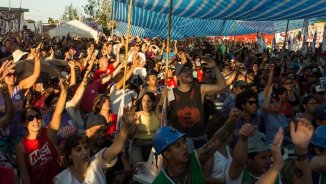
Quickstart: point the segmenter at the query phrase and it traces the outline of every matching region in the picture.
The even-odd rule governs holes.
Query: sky
[[[68,6],[69,4],[73,4],[73,6],[82,10],[82,6],[86,5],[88,1],[86,0],[0,0],[0,7],[9,7],[9,2],[11,3],[10,7],[16,8],[20,8],[20,3],[22,3],[22,8],[29,9],[29,11],[24,14],[25,19],[31,19],[37,21],[43,20],[41,21],[46,22],[47,22],[49,17],[53,18],[55,20],[60,18],[63,14],[65,6]]]

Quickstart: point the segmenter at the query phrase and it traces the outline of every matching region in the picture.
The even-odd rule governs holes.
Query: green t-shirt
[[[247,168],[245,168],[244,171],[242,179],[242,184],[246,184],[257,183],[255,182],[259,180],[258,179],[254,177],[254,176],[250,174]],[[280,179],[279,174],[274,184],[280,184]]]
[[[198,159],[195,151],[193,151],[189,156],[190,161],[191,177],[191,183],[194,184],[204,184],[205,182],[205,180],[202,171],[201,166]],[[174,184],[174,183],[170,177],[167,174],[163,168],[158,175],[156,177],[153,182],[153,184]],[[185,181],[185,184],[186,184],[190,183],[187,178]]]

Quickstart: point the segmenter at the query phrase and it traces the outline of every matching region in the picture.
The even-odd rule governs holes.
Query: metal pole
[[[287,20],[286,30],[285,35],[285,37],[282,48],[282,54],[281,61],[284,62],[283,59],[284,59],[285,49],[285,44],[287,40],[288,32],[289,20]]]

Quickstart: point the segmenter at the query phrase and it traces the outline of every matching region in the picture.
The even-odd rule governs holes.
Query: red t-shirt
[[[92,111],[93,109],[94,99],[97,97],[100,85],[101,85],[101,81],[99,80],[93,80],[87,87],[85,90],[80,106],[81,110],[85,113],[93,112]]]
[[[116,131],[117,115],[112,113],[111,114],[111,119],[112,121],[108,124],[109,126],[106,133],[107,137],[108,138],[113,139],[114,137],[114,135]]]
[[[99,69],[95,71],[94,76],[94,80],[102,79],[104,77],[110,74],[112,74],[115,69],[116,68],[112,65],[114,64],[110,64],[110,66],[109,64],[106,70],[101,70]],[[109,83],[110,82],[105,83],[100,85],[99,93],[105,93],[107,87]]]
[[[39,184],[43,183],[45,184],[49,184],[53,183],[53,179],[59,172],[58,157],[58,153],[56,149],[48,138],[46,132],[46,128],[41,129],[41,135],[37,139],[31,140],[24,137],[20,140],[24,146],[26,152],[25,157],[26,160],[30,178],[32,184]]]

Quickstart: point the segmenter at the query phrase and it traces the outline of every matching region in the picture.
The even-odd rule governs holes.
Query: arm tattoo
[[[229,123],[226,123],[222,128],[218,130],[210,140],[202,147],[201,160],[203,162],[205,162],[218,148],[221,145],[225,142],[226,142],[232,133],[232,132],[234,125]]]
[[[295,172],[295,176],[299,178],[302,178],[303,174],[303,170],[297,167],[295,167],[295,171],[293,172]]]
[[[233,131],[234,125],[235,124],[231,124],[227,122],[224,126],[215,133],[213,137],[214,140],[219,142],[222,143],[227,142],[225,141],[229,138]]]

